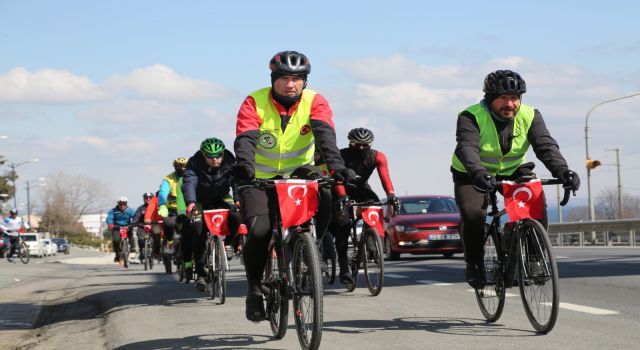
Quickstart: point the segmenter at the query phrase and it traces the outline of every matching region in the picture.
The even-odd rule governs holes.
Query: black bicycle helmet
[[[523,95],[526,91],[526,83],[519,74],[510,70],[498,70],[489,74],[488,74],[484,81],[484,86],[483,90],[486,94],[499,96],[500,95]]]
[[[293,51],[283,51],[276,54],[270,59],[269,67],[273,75],[294,75],[306,77],[311,71],[311,67],[308,59],[304,54]]]
[[[372,143],[374,139],[374,135],[373,132],[368,129],[359,127],[361,128],[355,128],[351,130],[348,134],[348,138],[350,142],[355,143]]]
[[[143,201],[144,199],[153,198],[154,196],[154,194],[150,192],[145,192],[143,195]]]

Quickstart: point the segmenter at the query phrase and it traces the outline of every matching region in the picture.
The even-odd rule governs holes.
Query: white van
[[[25,241],[25,242],[29,247],[29,252],[31,256],[41,257],[45,255],[45,247],[42,241],[42,237],[40,233],[21,233],[20,236],[21,240]]]

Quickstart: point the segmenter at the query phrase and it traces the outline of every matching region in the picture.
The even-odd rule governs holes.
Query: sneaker
[[[348,289],[352,288],[353,284],[353,280],[349,270],[341,270],[339,274],[339,278],[341,283],[347,286]]]
[[[249,321],[256,322],[256,323],[262,321],[266,319],[266,314],[264,306],[263,296],[253,294],[249,294],[246,298],[246,317]]]
[[[119,262],[119,257],[116,256],[116,258],[115,256],[113,261],[115,262]]]
[[[207,286],[204,277],[198,277],[195,284],[195,288],[200,292],[205,292]]]
[[[485,283],[484,278],[485,280],[485,274],[484,265],[481,261],[480,263],[467,262],[466,269],[465,268],[466,279],[468,284],[475,289],[482,289]]]

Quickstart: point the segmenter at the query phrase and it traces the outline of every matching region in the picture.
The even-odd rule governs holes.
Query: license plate
[[[460,239],[460,235],[458,234],[431,234],[433,235],[429,235],[429,240],[458,240]]]

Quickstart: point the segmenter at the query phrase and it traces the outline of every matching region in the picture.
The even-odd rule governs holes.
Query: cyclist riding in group
[[[294,176],[310,179],[322,177],[321,171],[313,165],[315,147],[319,147],[326,160],[329,169],[338,181],[351,180],[354,176],[353,171],[346,168],[338,150],[331,110],[328,101],[317,92],[307,89],[307,77],[312,69],[306,55],[293,51],[285,51],[276,53],[270,61],[271,86],[256,91],[245,98],[238,112],[234,147],[237,163],[233,171],[238,185],[250,183],[252,179],[270,179]],[[248,289],[246,301],[246,319],[256,322],[266,319],[261,282],[267,258],[268,248],[278,201],[271,193],[251,186],[244,186],[239,191],[243,217],[249,233],[243,252],[244,256]],[[319,205],[316,217],[318,239],[321,239],[328,226],[331,216],[332,198],[330,190],[322,188],[319,194]]]
[[[144,258],[143,253],[144,239],[144,235],[141,231],[144,226],[144,216],[150,201],[154,196],[154,194],[150,192],[145,192],[143,195],[143,204],[137,208],[133,218],[132,222],[136,229],[133,234],[133,240],[135,251],[138,255],[140,261],[142,262]]]
[[[165,239],[168,241],[172,241],[176,225],[176,220],[178,220],[178,199],[181,189],[179,185],[187,166],[187,159],[183,157],[179,157],[173,161],[174,171],[163,178],[158,194],[158,209],[157,213],[163,218],[163,228]]]
[[[135,213],[133,209],[128,206],[128,199],[122,195],[117,201],[117,206],[109,210],[106,220],[109,230],[111,230],[112,236],[113,248],[115,253],[114,262],[118,262],[120,257],[119,244],[121,235],[119,229],[121,227],[127,227],[131,225]]]
[[[341,155],[347,167],[353,170],[359,177],[348,187],[336,186],[337,201],[344,201],[347,195],[349,199],[359,202],[371,201],[378,202],[379,198],[369,185],[368,181],[374,170],[377,170],[383,188],[387,196],[387,200],[397,208],[398,203],[390,177],[386,157],[383,152],[370,148],[375,136],[371,130],[362,127],[352,129],[348,134],[349,146],[340,150]],[[349,233],[351,228],[347,216],[337,212],[333,216],[331,231],[335,236],[335,240],[340,270],[339,277],[342,284],[349,285],[353,283],[349,269],[347,254]],[[337,205],[333,209],[340,209]]]
[[[232,243],[240,223],[240,214],[236,211],[235,194],[231,197],[230,192],[232,188],[231,175],[232,166],[235,162],[235,158],[231,152],[225,148],[224,142],[216,138],[208,138],[202,141],[200,148],[188,161],[183,180],[182,191],[187,208],[186,212],[189,217],[197,211],[201,214],[203,210],[216,209],[230,209],[227,220],[229,231],[228,244]],[[208,229],[204,220],[198,220],[189,225],[189,229],[183,231],[183,256],[186,262],[193,254],[197,276],[195,287],[200,291],[205,291],[206,286],[203,255],[206,246]]]
[[[7,259],[10,263],[15,261],[12,257],[19,248],[19,234],[23,228],[26,229],[30,229],[30,226],[22,218],[18,216],[18,210],[15,208],[10,208],[9,215],[0,222],[0,232],[4,232],[9,237],[11,246]]]
[[[163,222],[163,228],[164,226],[164,219],[159,213],[159,204],[158,206],[159,198],[159,190],[155,196],[151,197],[147,204],[146,210],[143,214],[143,220],[142,218],[144,224],[143,228],[146,235],[150,235],[152,242],[152,256],[148,257],[150,259],[160,256],[160,238],[159,231],[153,232],[152,226],[159,222]],[[141,247],[144,247],[144,236],[143,234]],[[147,257],[141,257],[141,262]],[[141,251],[145,250],[141,248]],[[141,252],[142,256],[144,254]]]
[[[531,175],[534,163],[525,163],[525,154],[531,145],[537,157],[551,173],[554,177],[563,181],[565,188],[578,189],[581,184],[578,175],[569,169],[566,161],[560,152],[558,144],[551,136],[539,111],[530,106],[521,103],[521,97],[526,91],[526,83],[518,73],[508,70],[498,70],[487,75],[484,82],[484,99],[460,113],[457,120],[456,136],[457,144],[452,159],[451,171],[453,175],[455,198],[460,209],[462,222],[461,229],[464,245],[466,268],[466,280],[473,288],[483,288],[485,274],[483,260],[483,235],[486,216],[486,193],[495,190],[496,180],[514,180],[525,175]],[[544,218],[540,221],[546,228],[547,224],[546,208],[545,204]]]

